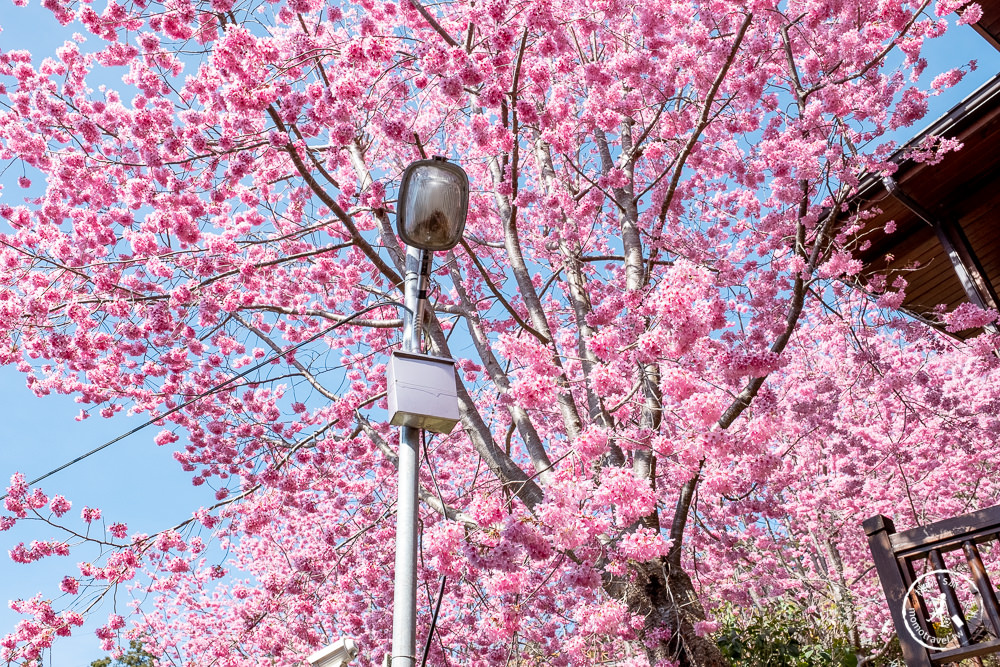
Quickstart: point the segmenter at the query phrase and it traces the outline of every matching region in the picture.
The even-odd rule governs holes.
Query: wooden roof
[[[935,308],[943,304],[948,312],[970,300],[970,288],[962,282],[963,275],[985,307],[996,308],[1000,274],[1000,73],[918,135],[897,153],[898,169],[893,176],[897,190],[875,175],[863,180],[856,202],[860,209],[881,209],[858,234],[855,256],[863,262],[865,282],[876,274],[886,275],[888,284],[901,275],[908,283],[902,309],[924,319],[935,320]],[[903,157],[928,137],[956,138],[963,143],[963,149],[948,154],[936,165],[914,162]],[[1000,0],[982,1],[984,14],[976,29],[1000,49]],[[883,230],[891,219],[897,227],[890,235]],[[978,329],[957,333],[962,339],[977,334]],[[962,266],[956,269],[950,251]]]
[[[983,12],[981,20],[972,26],[980,35],[996,48],[1000,51],[1000,3],[996,0],[978,0]]]

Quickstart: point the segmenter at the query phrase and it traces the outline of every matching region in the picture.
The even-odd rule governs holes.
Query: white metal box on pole
[[[408,352],[394,351],[391,356],[388,370],[387,383],[389,420],[392,425],[422,428],[435,433],[450,433],[460,419],[454,366],[455,360]]]

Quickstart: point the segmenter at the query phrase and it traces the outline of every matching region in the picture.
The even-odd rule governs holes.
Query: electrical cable
[[[447,576],[442,574],[441,582],[436,604],[424,649],[421,667],[425,667],[428,658],[430,646],[433,638],[437,620],[444,593]],[[420,432],[424,457],[426,463],[440,503],[443,510],[446,511],[446,507],[429,458],[426,431],[424,428]]]
[[[443,511],[446,511],[447,506],[445,503],[435,476],[433,468],[428,455],[428,448],[425,428],[420,430],[424,459],[427,464],[435,490]]]
[[[434,634],[441,604],[443,599],[447,577],[442,575],[440,587],[436,603],[427,637],[421,662],[421,667],[426,667],[430,647]]]
[[[167,417],[245,377],[251,373],[264,367],[278,359],[320,338],[335,329],[377,308],[388,306],[400,306],[395,301],[380,301],[348,316],[325,329],[281,352],[274,355],[202,393],[161,414],[99,446],[29,482],[30,487],[47,478],[130,436],[147,427],[161,421]],[[7,498],[9,494],[5,493],[0,497],[0,501]]]

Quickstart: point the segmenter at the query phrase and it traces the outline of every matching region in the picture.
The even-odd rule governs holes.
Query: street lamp
[[[404,170],[400,187],[397,216],[398,234],[407,245],[420,249],[432,251],[452,249],[459,241],[465,226],[468,208],[469,186],[468,176],[460,166],[448,162],[439,155],[429,160],[422,160],[412,163]]]
[[[354,640],[349,638],[342,638],[336,642],[311,654],[306,660],[313,667],[345,667],[351,663],[358,655],[358,649]]]
[[[469,179],[460,167],[440,157],[413,162],[404,171],[399,191],[397,226],[399,235],[407,245],[405,284],[405,309],[403,319],[403,356],[422,357],[420,329],[430,276],[433,251],[451,249],[460,241],[468,211]],[[457,419],[457,399],[453,414],[405,415],[391,421],[401,424],[398,458],[398,492],[391,667],[416,667],[415,623],[416,619],[416,590],[419,427],[413,424],[424,424],[441,432],[449,432]],[[390,381],[390,413],[397,403],[394,382]]]

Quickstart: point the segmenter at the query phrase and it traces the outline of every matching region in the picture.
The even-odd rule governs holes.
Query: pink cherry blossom
[[[418,632],[422,648],[444,582],[429,665],[647,665],[719,663],[713,607],[791,600],[818,629],[831,618],[861,659],[883,644],[887,630],[858,521],[879,511],[899,516],[900,527],[997,502],[997,336],[987,332],[961,344],[899,314],[907,281],[872,277],[865,296],[846,287],[867,273],[852,254],[864,219],[849,206],[861,173],[893,173],[891,132],[921,122],[933,94],[957,83],[967,69],[949,70],[924,87],[921,72],[938,73],[925,47],[955,23],[978,16],[975,3],[944,1],[921,13],[913,2],[642,2],[452,3],[286,0],[272,2],[145,0],[101,6],[44,0],[46,18],[80,33],[52,51],[0,50],[0,160],[22,187],[0,190],[0,363],[15,366],[36,396],[73,395],[84,418],[133,416],[156,424],[135,439],[166,448],[207,500],[157,532],[94,507],[89,492],[60,496],[61,477],[30,489],[23,474],[12,476],[0,524],[19,565],[70,553],[78,565],[42,595],[11,604],[23,620],[0,640],[0,661],[36,663],[54,640],[77,631],[95,596],[118,597],[96,640],[108,652],[140,636],[147,650],[172,664],[294,665],[336,637],[353,637],[363,649],[361,664],[380,664],[391,638],[397,430],[385,423],[387,355],[400,344],[404,250],[393,231],[402,169],[414,160],[439,154],[462,164],[471,179],[470,206],[462,244],[436,255],[422,340],[426,352],[455,359],[461,425],[422,444]],[[937,323],[952,331],[986,326],[997,314],[962,305]],[[933,164],[961,146],[955,139],[933,138],[909,148],[908,157]],[[37,523],[46,536],[21,534]]]

